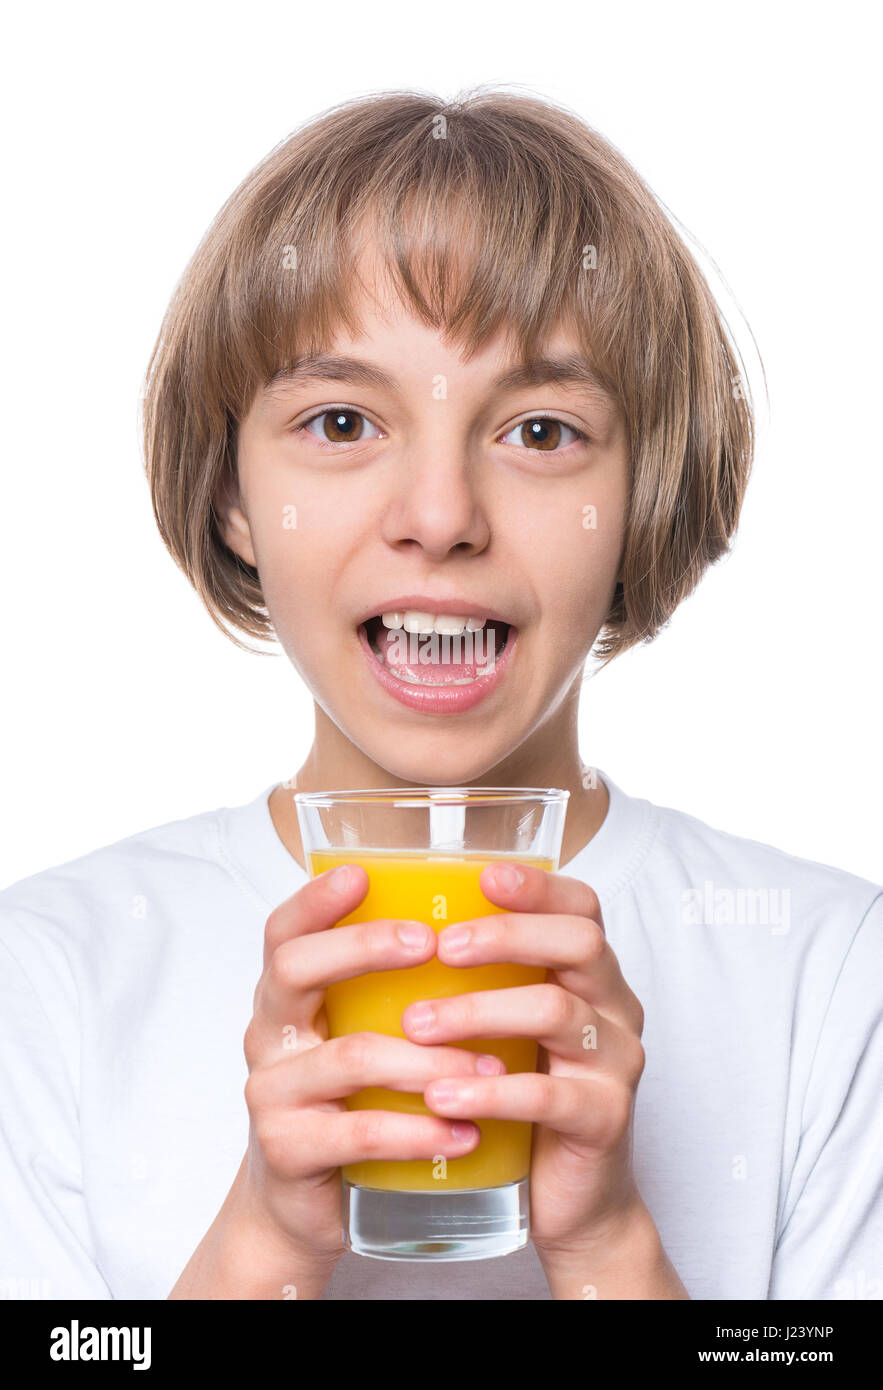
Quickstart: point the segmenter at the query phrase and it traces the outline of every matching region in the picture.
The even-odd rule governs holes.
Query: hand
[[[482,1064],[501,1073],[503,1062],[458,1047],[419,1045],[406,1039],[365,1032],[329,1041],[323,995],[328,984],[368,973],[421,965],[435,955],[436,933],[424,924],[384,918],[327,930],[355,909],[368,890],[368,875],[360,865],[350,865],[350,886],[337,893],[330,870],[310,881],[270,914],[265,927],[263,970],[255,992],[254,1011],[243,1045],[250,1072],[244,1092],[250,1115],[250,1137],[235,1206],[238,1220],[313,1261],[331,1266],[342,1253],[339,1166],[367,1160],[431,1160],[440,1154],[452,1159],[474,1150],[481,1137],[475,1126],[430,1116],[384,1111],[347,1111],[343,1098],[369,1086],[418,1094],[437,1077],[478,1077]],[[399,930],[417,926],[416,940],[402,941]]]
[[[445,928],[438,936],[437,958],[448,966],[466,968],[500,961],[548,968],[547,983],[459,995],[432,1001],[435,1024],[417,1029],[414,1004],[402,1014],[406,1034],[422,1043],[438,1044],[483,1038],[522,1037],[539,1040],[538,1072],[433,1080],[424,1090],[425,1103],[435,1114],[454,1118],[492,1118],[534,1122],[530,1186],[531,1237],[540,1255],[596,1247],[645,1211],[630,1167],[635,1091],[644,1068],[643,1007],[624,979],[604,931],[598,898],[584,882],[527,865],[512,865],[524,876],[521,887],[505,888],[495,878],[501,866],[484,868],[479,884],[487,899],[509,909]]]

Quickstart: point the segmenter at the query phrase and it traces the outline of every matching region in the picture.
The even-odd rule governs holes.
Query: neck
[[[556,787],[570,791],[560,858],[561,871],[597,832],[607,813],[609,798],[606,787],[582,761],[579,754],[576,717],[579,689],[578,682],[553,718],[533,733],[518,749],[470,781],[473,786]],[[376,787],[409,788],[417,784],[394,775],[351,742],[317,704],[314,708],[315,733],[312,747],[298,771],[270,794],[269,805],[274,825],[282,843],[302,868],[306,867],[292,793]]]

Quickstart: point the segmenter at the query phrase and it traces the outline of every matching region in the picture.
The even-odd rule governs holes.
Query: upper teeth
[[[384,626],[391,629],[403,629],[408,632],[422,634],[434,631],[442,635],[453,635],[467,631],[477,631],[485,626],[486,619],[448,614],[435,614],[414,610],[381,613],[381,620]]]

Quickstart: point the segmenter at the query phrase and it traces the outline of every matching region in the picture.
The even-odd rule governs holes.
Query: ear
[[[256,568],[256,562],[248,519],[244,510],[237,480],[226,470],[215,494],[214,508],[220,532],[226,544],[248,565]]]

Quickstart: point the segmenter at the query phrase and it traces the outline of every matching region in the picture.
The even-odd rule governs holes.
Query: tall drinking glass
[[[473,787],[427,789],[375,789],[294,794],[306,865],[311,878],[341,864],[360,863],[369,877],[369,888],[363,901],[338,926],[384,918],[419,919],[438,932],[455,922],[504,911],[481,893],[478,876],[487,864],[509,859],[556,872],[559,862],[568,791],[556,789]],[[477,1118],[481,1141],[471,1153],[459,1158],[361,1162],[343,1168],[344,1242],[355,1253],[386,1259],[465,1260],[505,1255],[526,1245],[529,1234],[530,1123]],[[476,991],[538,983],[546,979],[546,970],[512,963],[453,969],[434,958],[419,966],[369,974],[330,985],[324,997],[330,1038],[365,1030],[403,1038],[402,1013],[410,1003]],[[458,1046],[499,1056],[509,1073],[536,1071],[537,1043],[532,1039],[502,1038],[459,1042]],[[370,1087],[346,1099],[348,1109],[379,1109],[431,1115],[421,1095]]]

